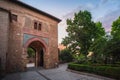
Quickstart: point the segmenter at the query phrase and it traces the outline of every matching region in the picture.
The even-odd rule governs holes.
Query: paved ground
[[[46,70],[40,70],[39,73],[43,75],[44,75],[51,80],[114,80],[112,79],[100,76],[95,75],[89,76],[88,75],[90,74],[86,75],[88,74],[84,75],[75,73],[68,71],[66,71],[67,67],[67,64],[62,64],[64,65],[60,65],[59,68]]]
[[[35,71],[29,71],[27,72],[17,73],[8,75],[3,79],[1,80],[48,80],[42,76]]]
[[[112,79],[99,76],[93,76],[95,77],[92,76],[84,75],[71,72],[67,71],[66,72],[67,64],[62,64],[64,65],[60,65],[59,68],[44,70],[46,69],[34,69],[31,71],[30,71],[19,73],[12,74],[8,75],[3,79],[1,80],[112,80]]]

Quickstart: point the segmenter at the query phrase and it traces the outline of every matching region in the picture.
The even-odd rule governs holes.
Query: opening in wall
[[[11,14],[11,21],[17,21],[17,15],[15,14]]]
[[[41,22],[34,22],[34,29],[37,30],[41,31],[42,30],[42,26]]]
[[[37,22],[34,22],[34,29],[37,29]]]
[[[39,23],[38,28],[38,30],[41,30],[41,23]]]

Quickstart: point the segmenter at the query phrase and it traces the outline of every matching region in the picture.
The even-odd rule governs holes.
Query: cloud
[[[90,4],[82,5],[81,5],[72,11],[63,16],[63,19],[68,19],[73,18],[75,13],[77,13],[81,10],[85,10],[92,11],[90,10],[94,9],[95,6],[89,3]]]
[[[59,43],[63,41],[62,40],[66,35],[67,37],[66,27],[67,29],[66,20],[64,20],[58,24],[59,28],[58,26],[58,41]]]
[[[119,9],[111,12],[102,17],[97,20],[97,21],[101,21],[106,30],[107,31],[111,31],[111,26],[114,20],[115,21],[120,15],[120,7]]]
[[[109,0],[100,0],[100,2],[94,7],[95,9],[99,8],[104,5],[108,3]]]
[[[119,3],[118,8],[120,8],[120,4]]]
[[[82,4],[72,11],[63,16],[62,18],[65,19],[73,18],[75,13],[77,13],[81,10],[87,10],[91,12],[92,12],[96,11],[97,13],[97,9],[98,11],[101,7],[102,6],[103,6],[109,2],[109,0],[100,0],[100,3],[99,1],[98,5],[93,4],[89,3],[86,4]]]
[[[110,0],[101,0],[101,4],[105,4]]]

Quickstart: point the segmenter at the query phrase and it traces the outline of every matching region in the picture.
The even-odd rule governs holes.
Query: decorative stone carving
[[[49,39],[47,38],[42,37],[33,35],[28,34],[24,34],[23,38],[24,36],[23,41],[23,46],[29,39],[37,37],[38,38],[43,39],[46,43],[48,46]]]

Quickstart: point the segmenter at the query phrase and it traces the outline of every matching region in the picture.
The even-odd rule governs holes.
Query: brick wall
[[[6,65],[6,55],[8,47],[8,35],[9,21],[9,13],[3,10],[0,10],[0,51],[1,65],[2,69],[5,69]]]
[[[47,46],[47,50],[44,57],[45,65],[44,63],[45,68],[51,68],[55,67],[55,63],[58,62],[58,30],[57,26],[58,22],[48,17],[43,14],[37,13],[26,8],[15,4],[8,1],[0,0],[0,7],[1,7],[11,12],[11,14],[13,14],[17,15],[17,21],[12,21],[9,26],[9,38],[8,36],[7,38],[8,33],[6,33],[3,35],[3,39],[6,41],[8,37],[8,48],[7,59],[7,67],[7,71],[12,72],[19,71],[23,71],[26,65],[26,61],[25,63],[26,57],[26,53],[27,55],[26,48],[23,46],[25,45],[23,39],[24,41],[24,34],[32,35],[37,37],[41,37],[42,40],[46,39],[48,42],[46,46]],[[34,30],[34,21],[38,21],[42,23],[42,30],[40,31]],[[8,26],[8,18],[6,18],[4,22],[6,22],[5,24],[1,23],[3,24],[1,25],[6,25],[6,29]],[[7,45],[4,40],[4,43],[2,43],[2,49],[4,46],[5,45]],[[1,15],[2,17],[6,15],[3,13],[5,15]],[[6,32],[8,30],[2,30]],[[2,41],[0,37],[0,42]],[[3,52],[6,53],[6,50]],[[3,49],[7,49],[7,48],[5,48]],[[0,54],[3,55],[3,54],[4,53]],[[44,42],[46,42],[45,40]],[[3,26],[2,27],[3,29]]]

